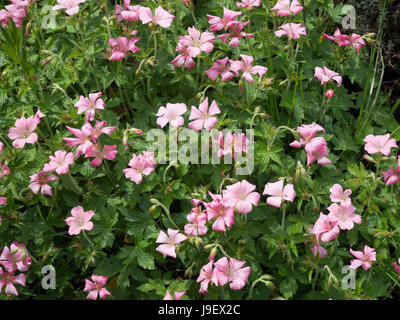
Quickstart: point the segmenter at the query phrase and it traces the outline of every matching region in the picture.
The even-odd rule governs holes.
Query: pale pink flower
[[[217,231],[221,231],[225,232],[226,230],[225,225],[229,228],[235,223],[234,218],[234,206],[229,206],[225,200],[219,195],[214,195],[209,192],[214,201],[205,204],[207,212],[207,216],[208,220],[216,219],[212,226],[212,230]]]
[[[180,43],[178,43],[178,45],[175,51],[181,52],[180,53],[175,59],[171,61],[171,63],[174,67],[179,68],[183,66],[188,70],[192,69],[195,65],[195,63],[192,57],[188,51],[188,47],[184,46]]]
[[[117,40],[113,39],[109,39],[108,43],[112,48],[111,56],[110,56],[108,60],[113,61],[117,61],[121,60],[126,57],[127,54],[130,50],[133,54],[141,50],[135,45],[140,39],[141,38],[132,37],[134,38],[129,39],[125,37],[118,37]]]
[[[55,181],[59,179],[58,177],[52,174],[48,176],[47,177],[47,172],[43,171],[39,171],[35,174],[30,176],[30,182],[31,182],[28,187],[29,188],[31,189],[34,194],[37,194],[41,188],[41,193],[42,195],[46,195],[53,196],[51,187],[48,183],[48,182]]]
[[[12,272],[17,269],[22,272],[24,272],[28,270],[32,262],[31,258],[28,254],[25,245],[14,241],[9,248],[6,246],[4,247],[0,257],[0,263],[8,272]]]
[[[256,189],[256,186],[251,184],[245,180],[242,181],[226,187],[227,190],[223,190],[223,197],[226,201],[228,206],[235,207],[239,213],[244,213],[246,214],[252,211],[252,205],[257,206],[257,204],[260,199],[260,194],[252,191]]]
[[[72,152],[68,153],[65,151],[59,150],[55,152],[54,156],[49,156],[50,162],[45,164],[44,167],[43,171],[48,172],[57,171],[55,172],[61,175],[62,174],[67,174],[69,171],[69,165],[73,164],[74,162],[74,157]]]
[[[236,5],[238,7],[243,7],[249,9],[253,9],[251,8],[260,6],[261,2],[261,0],[242,0],[241,2],[237,2]]]
[[[5,294],[8,295],[13,295],[18,296],[18,292],[14,284],[19,284],[23,286],[27,285],[26,284],[26,278],[24,274],[19,274],[15,276],[15,270],[11,271],[12,272],[4,271],[0,266],[0,293],[1,293],[4,286],[5,286]]]
[[[321,85],[324,85],[330,81],[336,81],[339,88],[342,84],[342,78],[339,74],[339,73],[333,71],[325,67],[321,68],[320,67],[316,67],[314,77],[316,77],[321,83]]]
[[[330,164],[331,162],[326,156],[330,155],[327,149],[327,144],[326,140],[322,137],[314,137],[310,142],[306,144],[305,149],[307,153],[307,166],[311,166],[312,163],[316,160],[318,164],[325,166],[326,165]]]
[[[91,132],[90,128],[92,128],[90,123],[88,127],[88,123],[83,126],[81,130],[73,128],[66,126],[66,128],[76,137],[74,138],[63,138],[63,139],[69,146],[73,147],[77,147],[76,152],[76,158],[78,158],[83,154],[81,153],[85,154],[86,150],[92,146],[94,145],[91,141]]]
[[[38,125],[39,123],[40,125],[41,120],[40,119],[46,116],[46,115],[42,113],[40,109],[38,109],[35,115],[35,119]]]
[[[108,276],[101,276],[92,274],[91,278],[93,282],[87,279],[85,279],[85,287],[83,291],[86,292],[86,291],[90,291],[87,297],[87,299],[96,300],[98,296],[102,299],[104,299],[111,294],[108,290],[104,288],[107,282],[108,278]]]
[[[310,233],[313,234],[321,239],[321,241],[325,243],[330,241],[336,238],[338,235],[340,231],[337,219],[333,219],[331,215],[325,215],[321,212],[319,217],[315,223]]]
[[[69,225],[69,229],[68,233],[71,235],[75,235],[79,234],[82,230],[86,230],[89,231],[93,229],[93,223],[90,221],[94,214],[94,210],[90,210],[85,212],[82,206],[75,206],[71,211],[71,217],[66,218],[65,220],[68,225]]]
[[[225,256],[214,263],[215,268],[214,271],[219,285],[224,286],[226,283],[231,282],[229,287],[233,290],[238,290],[242,289],[247,281],[251,271],[251,267],[242,268],[247,261],[239,261],[231,257],[229,261]]]
[[[97,167],[101,165],[103,160],[104,159],[111,160],[109,161],[114,160],[117,154],[117,145],[104,145],[102,148],[100,145],[96,144],[91,146],[86,150],[85,154],[85,158],[94,158],[90,163],[90,165]]]
[[[220,147],[218,151],[218,156],[221,157],[228,154],[235,158],[235,156],[240,155],[244,152],[244,153],[248,153],[248,146],[250,145],[250,141],[249,141],[244,133],[238,134],[232,134],[228,131],[224,137],[223,132],[219,132],[219,136],[217,138],[213,137],[215,139],[215,143],[219,145]]]
[[[384,135],[379,135],[375,136],[371,134],[366,136],[363,141],[366,142],[364,149],[370,154],[380,153],[386,156],[390,155],[391,149],[392,148],[396,148],[398,147],[395,139],[390,139],[390,134],[388,133]]]
[[[180,300],[183,295],[187,293],[185,292],[179,292],[175,291],[174,294],[174,296],[171,295],[167,289],[166,294],[163,299],[164,300]]]
[[[34,132],[37,126],[37,122],[34,116],[28,118],[22,117],[15,122],[15,127],[10,128],[8,136],[11,140],[14,140],[13,143],[14,148],[20,149],[23,148],[26,143],[32,144],[37,142],[38,136]]]
[[[57,0],[58,4],[58,5],[53,6],[53,10],[66,9],[66,12],[69,16],[77,14],[79,11],[79,4],[84,3],[87,1],[85,0]]]
[[[339,202],[344,205],[349,205],[351,204],[351,200],[350,195],[351,197],[352,192],[350,189],[346,189],[344,192],[342,186],[338,184],[334,184],[330,189],[330,198],[332,202]]]
[[[185,104],[181,103],[174,103],[176,104],[167,103],[166,107],[160,107],[157,114],[156,114],[158,118],[157,120],[157,124],[162,128],[168,123],[173,127],[179,127],[183,125],[184,124],[184,120],[182,116],[187,110],[187,108]]]
[[[354,223],[361,224],[362,220],[360,215],[354,213],[355,209],[355,207],[350,204],[351,205],[345,205],[341,204],[340,206],[335,203],[333,204],[332,204],[327,208],[329,212],[330,220],[334,222],[335,221],[337,221],[337,224],[341,230],[349,230],[353,229],[354,225]]]
[[[220,60],[218,60],[214,62],[212,67],[205,72],[206,75],[213,81],[215,81],[219,74],[220,76],[221,74],[221,82],[225,82],[238,75],[237,71],[233,69],[231,65],[227,66],[230,61],[228,57],[225,58]]]
[[[323,127],[315,123],[313,123],[309,125],[302,125],[297,128],[297,130],[301,136],[302,137],[299,141],[295,141],[290,144],[291,147],[299,148],[303,146],[308,144],[316,135],[319,131],[320,132],[326,133]]]
[[[196,281],[196,282],[200,282],[200,288],[199,292],[205,294],[208,292],[208,286],[210,282],[216,286],[218,286],[218,280],[216,275],[213,269],[213,261],[210,261],[209,263],[205,265],[201,268],[199,276]]]
[[[160,6],[156,8],[154,16],[153,15],[150,8],[146,7],[143,7],[140,9],[139,18],[143,24],[146,24],[150,22],[154,24],[154,25],[158,25],[162,27],[162,28],[166,28],[170,27],[170,26],[175,18],[175,17],[165,10]]]
[[[83,128],[81,129],[85,128],[85,133],[86,131],[90,133],[91,140],[96,143],[100,135],[105,134],[109,136],[113,135],[112,134],[116,129],[116,127],[112,126],[107,126],[107,121],[97,121],[96,119],[96,123],[94,128],[87,120]]]
[[[119,23],[122,19],[124,20],[132,22],[133,21],[139,21],[140,17],[140,11],[143,7],[139,5],[130,6],[130,0],[124,0],[124,8],[120,6],[119,5],[118,11],[118,15],[117,13],[117,9],[116,12],[117,16],[120,15],[120,19]]]
[[[276,31],[275,34],[277,37],[281,37],[286,34],[288,38],[291,39],[298,40],[300,37],[300,35],[306,35],[306,28],[301,25],[303,24],[299,23],[288,23],[278,27],[281,30]]]
[[[156,252],[157,251],[164,255],[164,257],[168,255],[174,258],[176,258],[176,246],[187,239],[187,237],[179,232],[179,230],[174,230],[169,228],[167,231],[168,232],[168,236],[162,231],[161,230],[156,241],[156,243],[163,243],[156,248]]]
[[[223,9],[224,17],[222,18],[216,16],[208,15],[207,13],[208,23],[211,25],[210,30],[213,31],[218,31],[223,29],[225,30],[231,27],[239,22],[240,21],[234,20],[242,14],[242,12],[236,12],[228,9],[224,7]]]
[[[264,190],[263,195],[269,195],[271,196],[267,198],[267,203],[272,206],[279,208],[281,206],[282,202],[286,200],[287,201],[294,202],[293,201],[296,196],[296,195],[293,184],[287,184],[285,187],[282,180],[280,180],[274,183],[267,183],[265,186]]]
[[[8,16],[7,20],[11,18],[16,26],[20,28],[22,28],[23,24],[23,20],[26,16],[26,7],[22,6],[18,4],[13,4],[5,6],[6,11],[7,9]],[[4,24],[7,24],[7,21],[4,21]],[[3,22],[3,18],[1,21]]]
[[[5,175],[9,175],[11,172],[9,168],[7,166],[7,162],[6,160],[3,164],[1,160],[0,161],[0,178],[1,178]]]
[[[185,233],[191,236],[196,237],[199,235],[204,235],[207,233],[207,229],[206,224],[207,219],[204,215],[203,217],[195,216],[190,214],[187,216],[187,220],[191,223],[185,225],[184,228]]]
[[[372,261],[376,261],[376,253],[374,248],[371,248],[367,245],[365,245],[364,250],[364,252],[360,251],[353,251],[350,247],[350,252],[356,259],[351,260],[351,263],[350,268],[352,269],[356,269],[362,266],[364,270],[366,270],[370,269]]]
[[[190,216],[191,218],[192,219],[207,219],[207,213],[203,209],[201,206],[202,205],[206,206],[207,204],[205,203],[201,200],[193,198],[191,201],[191,202],[195,207],[191,209],[191,211],[187,217],[188,220]]]
[[[252,75],[256,75],[257,74],[261,77],[269,70],[265,67],[261,66],[258,65],[254,66],[253,65],[254,58],[250,56],[245,55],[241,55],[242,61],[231,61],[231,68],[237,71],[242,71],[242,77],[246,79],[246,81],[253,83],[254,81]]]
[[[277,11],[278,16],[287,16],[292,14],[295,15],[301,11],[303,10],[303,8],[297,0],[289,1],[291,0],[279,0],[274,7],[269,10]]]
[[[228,40],[230,40],[228,44],[229,46],[234,47],[239,47],[240,45],[240,39],[243,37],[247,37],[254,38],[253,34],[243,32],[243,30],[250,22],[251,21],[243,22],[239,21],[238,23],[232,26],[228,29],[229,32],[218,36],[219,39],[224,43],[228,42]]]
[[[93,93],[89,94],[89,98],[85,97],[81,95],[79,101],[73,106],[78,109],[78,114],[85,112],[85,116],[87,120],[91,121],[94,120],[95,112],[96,110],[100,110],[105,108],[105,104],[104,102],[100,97],[102,96],[102,92],[96,92],[98,93]]]
[[[320,236],[320,235],[311,234],[311,242],[312,245],[310,249],[315,257],[318,258],[323,258],[327,256],[327,251],[324,247],[319,244]],[[306,241],[305,244],[308,244],[310,241]]]
[[[202,33],[194,27],[189,27],[188,30],[189,35],[183,36],[180,37],[179,42],[181,45],[187,48],[187,51],[192,58],[194,58],[202,52],[209,53],[213,50],[214,46],[213,44],[214,40],[214,34],[210,32],[204,32]]]
[[[209,130],[213,128],[217,122],[216,114],[220,114],[220,110],[217,104],[214,100],[209,107],[208,96],[206,99],[200,104],[198,109],[194,106],[191,107],[191,112],[188,120],[196,120],[189,123],[188,127],[196,131],[200,131],[201,129],[205,128]]]
[[[0,21],[2,25],[3,28],[6,28],[8,26],[8,22],[9,24],[11,18],[10,13],[6,10],[2,9],[1,11],[0,9]]]
[[[128,164],[130,168],[124,169],[123,172],[124,173],[126,178],[129,179],[139,185],[142,181],[142,176],[145,175],[147,176],[154,172],[154,168],[155,162],[154,162],[150,159],[144,155],[134,155]],[[153,156],[154,158],[154,153]]]

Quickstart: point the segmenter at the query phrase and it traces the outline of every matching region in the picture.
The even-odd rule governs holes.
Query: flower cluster
[[[331,40],[338,44],[341,47],[352,47],[356,49],[357,55],[359,55],[362,48],[366,46],[366,43],[364,39],[359,34],[353,33],[350,36],[342,34],[339,28],[337,28],[332,36],[329,35],[324,33],[324,38]]]
[[[5,9],[1,9],[0,12],[0,24],[1,22],[3,28],[6,28],[10,22],[12,20],[16,27],[22,28],[23,20],[26,16],[27,7],[28,7],[32,0],[8,0],[12,3],[10,4],[5,6]]]

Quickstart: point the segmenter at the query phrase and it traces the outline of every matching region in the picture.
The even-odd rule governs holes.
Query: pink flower
[[[19,5],[21,4],[14,3],[13,4],[5,6],[6,11],[8,15],[8,16],[5,20],[1,19],[3,26],[7,25],[9,19],[12,18],[12,19],[14,23],[17,27],[22,28],[23,24],[23,20],[26,16],[26,7]],[[4,14],[1,14],[0,15],[4,15],[4,19],[6,16],[5,12]]]
[[[237,2],[236,5],[238,7],[244,7],[248,9],[253,9],[251,8],[260,6],[261,2],[261,0],[242,0],[241,2]]]
[[[333,36],[330,36],[324,33],[323,37],[333,41],[342,47],[342,46],[346,46],[350,44],[349,38],[348,35],[342,35],[339,28],[338,27],[335,31]]]
[[[218,286],[218,280],[216,275],[213,269],[213,261],[210,261],[209,263],[205,265],[201,268],[199,277],[197,278],[196,282],[201,282],[199,292],[204,294],[208,292],[208,286],[210,282],[216,286]]]
[[[130,50],[133,54],[141,50],[135,45],[140,39],[141,38],[133,38],[129,39],[125,37],[118,37],[117,40],[113,39],[109,39],[108,43],[112,48],[113,49],[111,53],[111,55],[109,59],[111,61],[117,61],[121,60],[126,57],[126,55]]]
[[[201,217],[189,214],[186,219],[191,223],[185,225],[184,228],[185,233],[191,236],[196,237],[199,235],[205,235],[207,232],[206,222],[207,218],[206,216]]]
[[[362,220],[360,215],[354,213],[355,209],[355,207],[350,204],[351,205],[345,205],[341,204],[340,206],[335,203],[331,205],[327,208],[330,213],[329,212],[330,220],[333,221],[337,221],[337,224],[341,230],[349,230],[353,229],[354,225],[354,223],[361,224]]]
[[[324,166],[329,164],[332,162],[327,158],[325,157],[329,155],[327,148],[327,144],[326,140],[322,137],[315,137],[305,146],[305,150],[307,153],[307,166],[311,166],[312,163],[317,159],[317,163]]]
[[[184,120],[182,116],[181,115],[185,113],[187,109],[186,105],[182,103],[170,104],[172,103],[167,103],[166,108],[164,107],[160,107],[157,114],[156,114],[158,118],[157,120],[157,124],[162,128],[168,123],[173,127],[179,127],[183,125],[184,124]]]
[[[332,202],[339,202],[343,205],[349,205],[351,204],[351,200],[350,195],[351,197],[352,192],[350,189],[346,189],[344,192],[342,186],[338,184],[334,184],[330,190],[330,198]]]
[[[212,143],[219,144],[220,147],[218,151],[218,156],[221,157],[230,154],[233,158],[238,155],[241,155],[243,152],[248,153],[248,146],[250,145],[250,141],[249,141],[244,133],[238,134],[232,134],[229,132],[224,136],[222,132],[219,132],[219,136],[217,138],[213,137],[216,141]]]
[[[0,259],[0,263],[8,272],[12,272],[16,270],[23,272],[27,271],[31,265],[32,261],[31,257],[27,253],[25,245],[17,242],[13,242],[9,248],[5,246],[1,254]]]
[[[267,183],[264,190],[263,195],[269,195],[271,196],[267,198],[267,203],[272,206],[279,208],[284,200],[286,200],[292,202],[296,196],[296,195],[293,184],[287,184],[284,188],[284,184],[282,180],[280,180],[274,183]]]
[[[135,184],[140,184],[142,180],[142,176],[145,175],[147,176],[154,172],[154,167],[155,163],[154,158],[154,154],[152,153],[153,154],[153,158],[149,158],[148,156],[142,155],[137,155],[139,156],[134,155],[128,164],[130,168],[124,169],[123,172],[125,175],[125,177],[131,179],[131,181],[137,183]]]
[[[228,189],[223,191],[223,198],[227,201],[227,205],[232,207],[236,207],[238,212],[248,214],[252,209],[252,205],[257,206],[257,204],[260,199],[260,194],[257,192],[251,192],[256,189],[256,186],[251,184],[245,180],[243,180],[225,188]]]
[[[104,299],[111,294],[108,290],[104,288],[108,279],[108,276],[100,276],[92,274],[91,278],[93,282],[87,279],[85,281],[85,287],[83,291],[86,292],[86,291],[90,291],[87,297],[87,299],[96,300],[98,296],[102,299]]]
[[[342,78],[339,74],[339,73],[333,71],[325,67],[321,68],[320,67],[316,67],[314,77],[316,77],[321,83],[322,86],[330,81],[335,81],[338,83],[338,87],[340,87],[342,84]]]
[[[247,281],[251,271],[251,267],[242,268],[246,261],[240,261],[230,257],[230,262],[225,256],[214,263],[215,267],[214,271],[219,285],[224,286],[226,283],[231,282],[229,287],[233,290],[238,290],[242,289]]]
[[[0,266],[0,293],[1,293],[4,286],[6,286],[5,289],[5,294],[18,296],[18,292],[13,283],[18,284],[25,286],[26,284],[26,279],[24,274],[20,274],[16,276],[14,275],[15,271],[16,270],[10,271],[12,272],[4,271]]]
[[[329,89],[325,94],[325,96],[329,99],[330,99],[334,96],[334,92],[333,89]]]
[[[94,214],[94,210],[91,210],[84,212],[84,209],[80,206],[76,206],[71,210],[71,214],[72,216],[65,219],[66,223],[69,225],[69,229],[68,233],[71,235],[75,235],[79,234],[82,230],[86,230],[89,231],[93,229],[93,223],[90,221]]]
[[[398,164],[395,170],[391,166],[388,171],[381,171],[382,176],[383,174],[384,180],[387,186],[394,184],[399,182],[400,176],[400,156],[398,156]]]
[[[255,66],[252,65],[254,60],[254,58],[250,56],[245,55],[241,55],[242,59],[242,61],[231,61],[231,68],[237,71],[241,70],[243,73],[242,72],[242,77],[246,79],[249,82],[253,83],[254,81],[252,75],[258,74],[261,77],[269,70],[265,67],[257,65]]]
[[[223,34],[217,37],[224,43],[225,43],[230,39],[231,39],[228,45],[232,47],[239,47],[240,45],[240,39],[243,37],[248,37],[253,38],[253,34],[246,33],[242,31],[246,25],[247,26],[250,22],[251,21],[244,22],[238,21],[238,23],[232,26],[228,29],[230,31],[227,33]]]
[[[180,53],[175,59],[171,61],[171,63],[174,67],[179,68],[183,66],[189,70],[193,68],[195,65],[195,63],[193,59],[188,51],[188,47],[184,46],[180,43],[178,43],[178,45],[175,51],[181,52]]]
[[[63,139],[68,145],[72,147],[76,147],[77,145],[76,154],[76,158],[79,158],[82,154],[83,153],[84,154],[88,148],[89,148],[94,145],[91,141],[90,136],[91,136],[91,132],[90,128],[92,128],[90,124],[88,122],[87,124],[83,126],[81,130],[73,128],[66,126],[66,128],[76,137],[74,138],[63,138]]]
[[[351,260],[351,263],[350,268],[352,269],[356,269],[361,266],[362,266],[364,270],[368,270],[371,266],[371,262],[376,260],[376,253],[374,248],[371,248],[366,245],[365,244],[364,251],[365,252],[359,251],[353,251],[350,247],[350,252],[356,259]]]
[[[100,145],[96,144],[97,145],[93,145],[87,149],[85,154],[85,158],[89,158],[93,157],[94,159],[90,163],[90,165],[97,167],[101,165],[103,160],[104,159],[111,160],[109,161],[114,160],[117,154],[117,145],[104,145],[102,149]]]
[[[359,54],[361,49],[366,46],[366,43],[364,39],[359,35],[353,32],[349,39],[349,46],[353,46],[356,50],[358,56]]]
[[[290,39],[298,40],[300,37],[300,35],[306,35],[306,28],[301,25],[303,24],[299,23],[300,24],[292,23],[288,23],[279,27],[280,30],[276,31],[275,34],[278,37],[285,35]]]
[[[0,163],[0,178],[1,178],[5,175],[9,175],[11,172],[9,168],[7,166],[7,161],[4,162],[4,165],[1,160]]]
[[[66,13],[71,16],[77,14],[79,10],[79,4],[81,3],[85,3],[85,0],[57,0],[58,4],[58,5],[53,6],[53,10],[66,9]]]
[[[213,44],[214,40],[214,34],[209,32],[204,32],[202,33],[194,27],[189,27],[188,30],[189,35],[180,37],[179,42],[182,46],[187,47],[187,51],[192,58],[194,58],[202,52],[209,53],[213,50],[214,46]]]
[[[187,293],[185,292],[179,292],[175,291],[174,293],[174,297],[170,294],[168,290],[167,289],[166,294],[163,299],[164,300],[180,300],[183,295]]]
[[[8,22],[9,24],[11,18],[10,13],[6,10],[2,9],[1,11],[0,9],[0,21],[2,25],[3,28],[6,28],[8,26]]]
[[[0,197],[0,205],[6,205],[7,203],[7,198],[5,197]]]
[[[169,28],[172,23],[175,18],[175,17],[165,10],[160,6],[156,8],[154,17],[153,15],[150,8],[144,7],[143,6],[140,10],[139,17],[142,23],[145,24],[151,22],[155,25],[159,25],[163,28]]]
[[[48,172],[57,171],[55,172],[61,175],[62,174],[67,174],[69,171],[69,165],[73,164],[74,162],[74,157],[72,153],[68,153],[65,151],[59,150],[55,152],[54,156],[49,156],[50,162],[45,164],[44,167],[43,171]]]
[[[319,238],[325,243],[330,241],[336,238],[338,235],[340,231],[338,224],[338,220],[337,219],[333,219],[331,215],[324,215],[321,211],[320,216],[316,222],[315,223],[310,233],[313,234]]]
[[[319,244],[320,235],[318,235],[312,234],[311,240],[312,246],[310,249],[315,257],[318,258],[323,258],[327,256],[327,250]],[[309,241],[306,241],[305,244],[309,243]]]
[[[0,153],[4,152],[3,151],[3,146],[4,146],[3,142],[0,142]]]
[[[15,127],[10,128],[8,136],[11,140],[14,140],[13,143],[14,148],[20,149],[24,147],[25,143],[33,144],[37,141],[38,137],[34,132],[37,126],[37,120],[32,116],[28,118],[22,117],[15,122]]]
[[[234,25],[238,23],[240,21],[234,20],[242,14],[242,12],[236,12],[228,9],[224,7],[223,9],[224,17],[222,18],[215,16],[209,15],[207,14],[208,21],[211,26],[210,29],[212,31],[218,31],[224,29],[230,28]]]
[[[102,93],[100,92],[96,92],[98,93],[93,93],[89,94],[89,98],[87,98],[81,95],[79,101],[73,106],[78,109],[78,114],[85,112],[86,119],[90,121],[94,120],[95,113],[96,109],[98,110],[103,109],[105,108],[105,104],[103,100],[101,99]]]
[[[53,175],[47,176],[47,173],[44,171],[39,171],[35,174],[30,176],[30,182],[31,182],[28,187],[29,188],[31,189],[34,194],[37,194],[40,189],[41,189],[41,193],[42,195],[46,195],[53,196],[52,191],[52,189],[48,183],[48,182],[55,181],[59,179],[57,176]]]
[[[235,223],[234,218],[234,206],[229,206],[225,200],[219,195],[214,195],[209,192],[214,201],[205,204],[207,212],[207,217],[209,221],[216,218],[215,222],[213,223],[212,230],[217,231],[221,231],[225,232],[226,230],[225,225],[229,228]]]
[[[276,11],[279,16],[287,16],[291,14],[295,15],[301,11],[303,10],[303,8],[297,0],[289,1],[291,0],[279,0],[276,4],[271,10]]]
[[[232,66],[228,66],[227,64],[231,61],[227,56],[226,58],[219,60],[215,61],[210,69],[205,72],[208,77],[213,81],[215,81],[219,74],[220,76],[221,74],[221,82],[225,82],[238,75],[237,71],[232,68]]]
[[[398,273],[399,277],[400,280],[400,269],[399,264],[398,266],[396,262],[393,262],[392,265],[397,273]],[[400,259],[399,257],[398,263],[400,264]]]
[[[375,136],[371,134],[366,136],[363,141],[366,142],[365,149],[369,154],[381,153],[382,154],[386,156],[390,155],[391,149],[392,148],[396,148],[398,147],[395,139],[390,139],[390,134],[388,133],[384,135],[379,135]]]
[[[140,18],[140,12],[143,7],[139,5],[130,6],[130,0],[124,0],[124,8],[120,6],[119,5],[118,12],[117,14],[117,8],[116,11],[117,16],[120,15],[119,22],[119,24],[122,19],[124,20],[132,22],[133,21],[138,21]]]
[[[323,127],[315,123],[313,123],[309,125],[302,125],[297,128],[297,130],[302,137],[299,141],[295,141],[290,144],[291,147],[299,148],[303,146],[308,144],[316,135],[319,131],[320,132],[326,133]]]
[[[176,258],[176,246],[187,239],[187,237],[179,232],[179,230],[168,229],[167,232],[168,232],[168,236],[162,231],[161,230],[156,241],[156,243],[163,243],[156,248],[156,252],[157,251],[164,255],[164,257],[168,255],[174,258]]]
[[[213,128],[217,122],[217,118],[213,115],[220,114],[220,110],[217,104],[214,100],[209,107],[208,96],[200,105],[198,109],[194,106],[191,107],[191,112],[188,120],[196,120],[189,123],[188,127],[196,131],[200,131],[201,129],[205,128],[209,130]]]

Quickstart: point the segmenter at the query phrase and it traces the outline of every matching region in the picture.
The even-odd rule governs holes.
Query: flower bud
[[[366,154],[364,154],[363,158],[369,162],[376,163],[376,161],[370,156]]]
[[[331,99],[334,95],[334,91],[331,89],[329,89],[325,94],[325,96],[329,99]]]

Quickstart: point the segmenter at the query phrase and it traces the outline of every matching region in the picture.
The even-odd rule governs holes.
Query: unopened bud
[[[151,206],[148,210],[149,215],[150,214],[154,213],[154,212],[158,206],[159,205],[155,205]]]
[[[376,161],[370,156],[366,154],[362,157],[369,162],[376,163]]]
[[[325,96],[329,99],[331,99],[334,95],[334,90],[330,89],[325,93]]]

